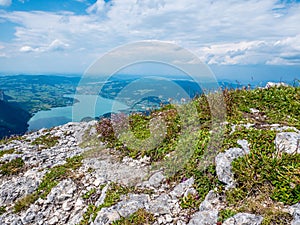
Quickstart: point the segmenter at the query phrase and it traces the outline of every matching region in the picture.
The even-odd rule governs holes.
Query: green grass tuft
[[[236,213],[236,211],[234,210],[228,209],[223,209],[225,210],[221,210],[219,213],[218,217],[218,221],[222,223],[227,219],[234,216]]]
[[[10,149],[8,150],[4,150],[0,151],[0,159],[3,155],[8,154],[13,154],[15,151],[15,149]]]
[[[52,147],[56,145],[58,143],[59,137],[53,136],[52,135],[48,133],[48,134],[43,135],[37,138],[30,144],[39,146],[39,150],[47,149]]]
[[[93,221],[96,219],[97,215],[98,212],[103,208],[109,207],[119,202],[122,195],[125,195],[129,193],[129,192],[133,190],[130,188],[124,187],[116,183],[111,183],[106,193],[106,197],[105,198],[104,203],[97,207],[95,205],[91,204],[90,203],[87,209],[87,210],[83,216],[83,218],[80,222],[79,225],[88,225],[90,220]],[[101,191],[104,187],[104,185],[100,187]]]
[[[148,225],[152,224],[155,220],[155,218],[152,214],[148,212],[143,209],[139,209],[138,211],[131,215],[127,218],[122,217],[121,219],[113,222],[112,225]]]
[[[82,196],[83,199],[89,199],[92,195],[96,193],[96,188],[94,188],[92,189],[83,195]]]
[[[0,215],[4,214],[6,211],[6,207],[4,206],[0,206]]]
[[[61,180],[69,178],[73,176],[74,170],[78,169],[82,164],[82,161],[83,157],[79,155],[67,159],[65,164],[53,167],[50,170],[43,178],[40,184],[35,192],[24,197],[16,201],[14,208],[14,212],[19,212],[26,209],[32,204],[39,198],[41,198],[45,199],[50,192],[51,192],[52,188],[56,186]]]
[[[232,163],[233,168],[232,169],[235,175],[235,179],[237,182],[239,191],[236,196],[237,200],[246,195],[246,193],[251,193],[251,195],[258,195],[263,193],[272,199],[277,202],[282,202],[286,204],[294,204],[300,201],[300,154],[292,154],[280,153],[276,151],[274,142],[276,134],[276,131],[265,130],[261,130],[253,128],[249,129],[242,128],[242,129],[235,132],[231,137],[231,139],[242,138],[248,140],[251,146],[251,151],[249,155],[239,158]]]
[[[6,163],[2,165],[0,165],[0,173],[4,175],[14,175],[20,173],[24,168],[25,164],[22,158],[18,158],[11,160],[12,161]]]

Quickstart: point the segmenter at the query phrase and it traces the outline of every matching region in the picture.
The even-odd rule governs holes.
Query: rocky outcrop
[[[14,140],[0,147],[1,151],[15,150],[14,154],[4,154],[0,159],[4,164],[20,157],[25,163],[24,171],[17,175],[8,176],[0,175],[0,206],[5,206],[6,210],[0,217],[0,224],[78,224],[83,218],[88,209],[88,204],[94,204],[96,208],[102,205],[111,183],[117,183],[128,187],[133,186],[142,190],[148,190],[152,193],[130,193],[123,195],[118,203],[111,206],[102,208],[98,213],[94,221],[90,220],[90,224],[109,224],[113,221],[130,215],[142,208],[155,215],[156,220],[155,224],[186,224],[188,220],[185,211],[181,209],[179,204],[180,198],[192,190],[194,179],[191,178],[173,187],[165,182],[166,178],[161,171],[150,172],[149,162],[147,157],[136,160],[126,157],[121,161],[100,144],[97,149],[84,148],[79,145],[86,135],[96,135],[93,126],[95,121],[85,123],[71,123],[48,130],[42,130],[25,135],[19,140]],[[14,214],[14,206],[17,201],[33,193],[40,185],[47,172],[56,166],[64,165],[67,159],[87,152],[92,155],[84,158],[82,166],[71,176],[58,182],[44,199],[40,198],[34,202],[27,209]],[[42,137],[53,138],[57,139],[57,144],[48,148],[34,143]],[[87,200],[84,196],[95,189],[94,198]],[[104,185],[103,189],[99,187]]]
[[[94,225],[107,225],[119,219],[129,216],[142,209],[152,214],[156,220],[152,224],[157,225],[161,224],[168,225],[174,224],[179,225],[213,225],[217,224],[220,212],[226,207],[224,195],[212,189],[207,195],[197,210],[192,212],[180,206],[181,199],[190,195],[196,195],[198,191],[194,189],[195,178],[183,179],[180,183],[169,182],[162,171],[152,170],[147,156],[136,160],[128,157],[120,159],[112,149],[108,149],[100,142],[89,144],[94,141],[93,137],[98,140],[97,134],[94,127],[95,121],[89,122],[71,123],[48,130],[42,130],[25,135],[21,138],[13,140],[8,143],[0,145],[0,151],[5,152],[10,151],[10,154],[3,154],[0,158],[0,165],[21,158],[25,163],[19,174],[5,175],[0,174],[0,207],[4,207],[5,211],[0,216],[0,224],[6,225],[15,224],[78,224],[82,221]],[[18,212],[13,211],[17,201],[36,192],[46,175],[53,169],[66,164],[68,159],[78,155],[84,155],[81,165],[72,172],[66,172],[66,176],[61,176],[45,197],[39,197],[26,208]],[[247,140],[238,140],[239,148],[231,148],[222,153],[219,153],[215,159],[218,179],[226,184],[226,189],[235,187],[234,175],[231,170],[231,164],[234,159],[249,154],[251,147]],[[275,142],[278,150],[289,153],[298,152],[298,144],[299,132],[286,132],[282,130],[277,136]],[[263,220],[262,216],[245,213],[239,213],[224,221],[223,225],[259,225]],[[110,205],[105,202],[108,197],[110,189],[115,184],[120,185],[128,190],[121,194],[119,200]],[[299,224],[300,218],[299,204],[290,207],[290,212],[293,216],[293,225]],[[35,141],[44,137],[57,141],[50,148]],[[88,139],[83,146],[81,142]]]

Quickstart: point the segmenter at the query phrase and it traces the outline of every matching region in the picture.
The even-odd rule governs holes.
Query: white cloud
[[[62,51],[66,49],[68,46],[69,48],[69,45],[64,43],[61,41],[57,39],[56,39],[49,45],[48,50],[51,51]]]
[[[300,60],[300,46],[299,48],[300,40],[299,36],[295,36],[278,40],[252,41],[244,41],[235,43],[231,43],[213,44],[206,47],[203,47],[198,50],[198,54],[203,61],[209,64],[231,65],[240,64],[246,64],[289,65],[295,65],[299,64]]]
[[[285,64],[295,63],[300,51],[300,30],[298,24],[300,20],[300,4],[295,3],[290,5],[280,4],[273,0],[266,0],[262,1],[256,0],[241,1],[231,0],[226,1],[196,0],[122,0],[106,3],[102,0],[98,0],[86,9],[89,14],[77,15],[71,12],[56,12],[26,11],[4,12],[0,14],[0,18],[19,24],[16,28],[15,37],[7,54],[20,54],[20,52],[32,52],[36,54],[64,50],[67,58],[75,52],[84,54],[86,58],[92,59],[103,54],[114,47],[134,41],[149,39],[172,41],[198,54],[204,62],[212,64],[264,64],[268,63]],[[18,50],[13,53],[13,47]],[[80,56],[77,62],[72,59],[77,64],[80,60]]]
[[[65,49],[69,47],[69,45],[61,41],[61,40],[56,39],[49,44],[50,45],[45,45],[38,47],[33,47],[26,45],[21,47],[19,51],[24,53],[35,52],[40,52],[38,53],[47,52],[60,51],[64,51]]]
[[[88,7],[86,11],[88,12],[86,13],[99,13],[103,12],[105,5],[105,4],[104,0],[97,0],[94,4]]]
[[[13,0],[0,0],[0,6],[4,6],[7,7],[11,5],[12,1]]]
[[[264,59],[259,56],[265,53],[261,52],[266,48],[269,48],[269,50],[273,50],[270,47],[271,43],[267,43],[264,41],[240,41],[242,42],[232,43],[215,44],[208,46],[210,47],[205,47],[201,48],[198,52],[201,59],[205,62],[209,64],[219,64],[223,65],[230,64],[245,64],[249,63],[253,64],[260,63],[265,63],[262,61],[266,59]]]
[[[33,48],[30,46],[29,46],[25,45],[27,46],[23,46],[20,48],[20,52],[22,52],[26,53],[31,52],[38,51],[38,49]]]

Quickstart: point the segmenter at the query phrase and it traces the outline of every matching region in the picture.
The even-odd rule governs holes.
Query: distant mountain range
[[[141,110],[158,107],[162,104],[167,104],[170,99],[176,98],[181,99],[181,95],[177,95],[177,90],[192,98],[202,93],[207,89],[216,85],[207,83],[205,87],[200,87],[197,83],[184,77],[175,77],[168,80],[161,79],[157,82],[147,78],[140,82],[140,76],[121,74],[110,77],[107,81],[101,80],[101,76],[97,77],[80,77],[45,75],[30,75],[0,76],[0,139],[15,134],[22,134],[27,131],[27,123],[34,114],[42,110],[48,110],[57,107],[71,106],[77,100],[65,95],[71,95],[76,93],[80,95],[99,95],[102,97],[114,100],[119,100],[129,106]],[[241,88],[244,84],[227,80],[218,81],[218,87],[232,89]],[[251,81],[251,89],[261,85]],[[107,112],[107,115],[97,115],[100,117],[111,115]]]

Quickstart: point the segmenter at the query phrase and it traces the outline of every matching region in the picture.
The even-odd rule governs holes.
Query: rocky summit
[[[149,213],[149,224],[205,224],[210,225],[218,223],[218,214],[224,207],[224,199],[213,190],[209,192],[199,207],[198,211],[193,214],[180,206],[180,198],[196,191],[193,187],[194,183],[193,177],[176,184],[169,183],[162,171],[150,172],[150,163],[147,157],[136,160],[126,157],[120,160],[99,142],[99,148],[92,150],[88,147],[80,146],[88,130],[88,135],[95,135],[95,121],[85,123],[71,123],[48,130],[42,130],[22,136],[22,137],[1,145],[1,155],[2,173],[0,179],[0,203],[2,211],[0,218],[0,224],[103,224],[110,224],[122,218],[126,218],[142,210],[144,214]],[[71,171],[67,171],[55,181],[53,187],[46,196],[36,198],[36,200],[22,210],[16,210],[16,205],[37,191],[45,178],[55,168],[62,168],[67,164],[67,160],[79,155],[85,156],[82,160],[79,167]],[[232,148],[222,153],[218,154],[216,158],[217,174],[220,180],[225,183],[227,188],[235,187],[234,175],[231,171],[231,162],[236,158],[249,153],[248,140],[239,140],[240,148]],[[299,150],[297,143],[300,139],[300,133],[295,128],[295,132],[279,132],[275,140],[278,145],[278,150],[290,152]],[[244,213],[239,213],[227,219],[223,224],[261,224],[263,216]],[[3,166],[18,159],[25,163],[18,172],[3,172]],[[283,209],[294,215],[293,225],[300,224],[300,203]],[[106,206],[105,199],[111,195],[110,189],[122,193],[114,204]],[[55,145],[49,148],[37,141],[45,138],[55,140]],[[89,213],[91,205],[97,207],[104,205],[95,215]],[[10,170],[19,170],[12,166]],[[280,130],[279,125],[276,129]]]
[[[89,224],[93,225],[124,224],[141,224],[214,225],[218,224],[231,225],[300,224],[300,204],[297,198],[297,188],[299,184],[299,168],[295,167],[295,176],[291,175],[292,167],[284,164],[284,157],[296,157],[300,152],[300,132],[296,127],[277,123],[254,123],[262,117],[260,109],[253,109],[246,113],[250,120],[237,123],[226,122],[225,140],[222,148],[215,157],[213,171],[206,172],[205,176],[195,168],[187,167],[170,178],[162,169],[151,166],[155,158],[152,154],[134,155],[123,152],[124,148],[113,146],[104,140],[97,121],[74,123],[70,123],[50,129],[44,129],[17,137],[13,137],[0,142],[0,224],[6,225],[21,224]],[[292,191],[287,193],[285,184],[261,182],[261,177],[266,176],[265,180],[280,179],[270,178],[259,170],[264,166],[276,164],[270,171],[283,167],[293,179],[287,182]],[[274,148],[270,155],[280,158],[281,162],[263,155],[264,165],[261,160],[255,161],[261,155],[255,150],[266,151],[267,147]],[[254,176],[250,173],[243,176],[243,172],[253,171]],[[263,145],[257,141],[268,141]],[[191,158],[190,163],[199,158]],[[169,153],[160,158],[168,157]],[[299,163],[297,157],[295,163]],[[204,142],[200,142],[201,147]]]

